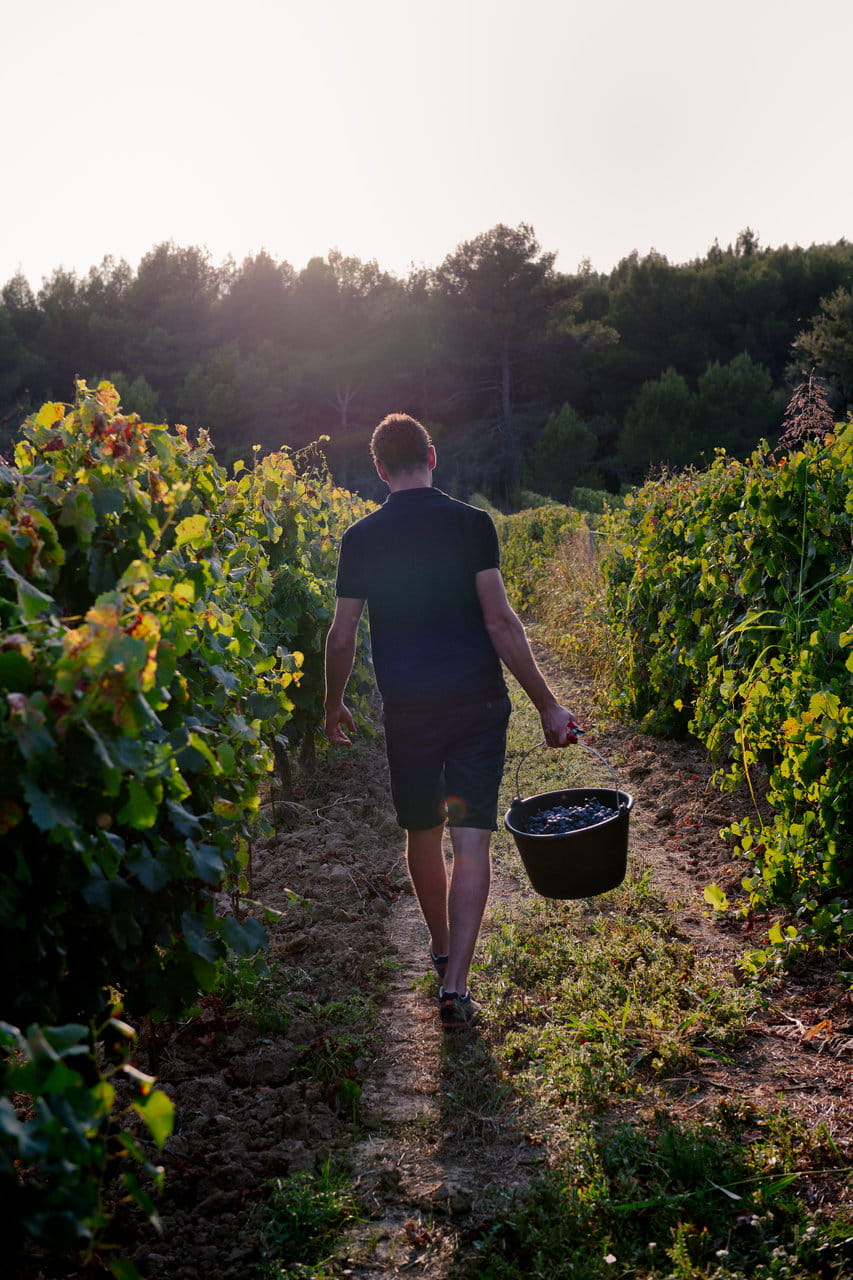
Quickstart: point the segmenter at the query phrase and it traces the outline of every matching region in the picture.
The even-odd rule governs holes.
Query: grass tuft
[[[263,1280],[322,1280],[341,1273],[330,1266],[332,1257],[345,1229],[360,1219],[355,1199],[344,1176],[332,1174],[328,1162],[319,1173],[300,1172],[270,1183],[271,1195],[265,1209],[261,1235],[264,1253],[264,1263],[260,1274]]]
[[[609,1105],[614,1095],[640,1096],[652,1081],[687,1072],[701,1054],[722,1054],[734,1046],[757,1000],[750,989],[718,984],[716,976],[677,934],[668,915],[639,912],[629,890],[611,895],[614,907],[608,912],[589,911],[584,905],[531,901],[497,916],[485,949],[485,961],[479,983],[487,1007],[499,1021],[500,1052],[521,1079],[522,1084],[553,1104],[593,1112]]]
[[[716,1127],[711,1121],[677,1122],[659,1115],[647,1129],[633,1124],[584,1127],[576,1136],[571,1155],[515,1196],[494,1201],[491,1218],[474,1242],[475,1260],[457,1268],[455,1280],[515,1280],[520,1274],[542,1280],[597,1280],[601,1277],[641,1277],[648,1280],[798,1280],[844,1276],[851,1255],[848,1223],[808,1225],[803,1205],[791,1192],[791,1180],[762,1172],[763,1153],[757,1153],[736,1134]]]

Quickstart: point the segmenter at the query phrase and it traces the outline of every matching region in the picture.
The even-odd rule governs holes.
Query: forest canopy
[[[35,292],[21,274],[6,282],[0,295],[0,453],[35,405],[72,398],[76,378],[113,381],[126,408],[145,418],[208,428],[220,459],[226,462],[251,451],[303,446],[321,438],[336,482],[375,497],[378,489],[367,460],[366,443],[374,424],[389,410],[409,411],[429,426],[439,448],[442,486],[464,497],[476,490],[510,504],[521,487],[565,501],[578,485],[618,491],[660,465],[702,463],[718,446],[744,458],[761,438],[775,438],[796,383],[817,369],[825,380],[833,412],[842,418],[853,397],[853,243],[764,249],[748,228],[728,249],[715,244],[703,258],[677,266],[658,253],[629,255],[607,274],[583,263],[574,274],[561,273],[529,225],[499,225],[456,247],[435,270],[415,269],[405,279],[335,250],[297,270],[263,251],[241,262],[214,263],[203,248],[161,243],[136,268],[107,257],[83,277],[59,268]]]

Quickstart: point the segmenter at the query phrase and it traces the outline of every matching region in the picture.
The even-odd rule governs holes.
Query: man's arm
[[[336,602],[335,614],[327,636],[325,651],[325,717],[324,730],[329,742],[347,744],[351,741],[341,726],[345,725],[351,732],[356,729],[352,715],[343,700],[345,689],[352,670],[356,649],[359,620],[364,606],[364,599],[339,597]]]
[[[499,568],[481,570],[476,576],[476,587],[486,627],[498,656],[517,680],[531,700],[539,713],[546,742],[553,747],[561,747],[576,741],[575,730],[579,727],[572,713],[560,705],[548,685],[533,656],[523,625],[507,599],[504,583]]]

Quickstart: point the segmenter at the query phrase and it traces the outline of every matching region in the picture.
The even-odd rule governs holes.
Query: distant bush
[[[535,599],[540,579],[548,574],[551,563],[561,547],[565,538],[580,527],[581,519],[578,513],[565,506],[555,504],[528,509],[502,518],[498,530],[501,544],[502,570],[510,598],[515,608],[527,612]]]
[[[564,505],[554,498],[526,489],[519,490],[517,506],[520,511],[532,508],[547,506],[559,506]]]
[[[571,489],[570,505],[580,511],[592,514],[602,514],[606,511],[618,509],[624,506],[624,500],[622,496],[613,494],[605,490],[589,488],[579,486]]]
[[[490,515],[498,528],[505,518],[504,513],[494,506],[486,496],[479,492],[475,492],[468,499],[469,504],[485,511]]]

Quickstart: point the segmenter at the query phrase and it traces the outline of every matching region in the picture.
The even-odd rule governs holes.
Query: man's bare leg
[[[407,831],[406,853],[408,866],[414,889],[430,935],[432,951],[436,955],[447,955],[449,946],[448,907],[448,885],[446,865],[442,845],[444,823],[430,829],[418,831]]]
[[[492,831],[472,828],[452,827],[453,865],[448,898],[449,944],[449,959],[443,985],[446,990],[464,995],[467,990],[468,974],[488,898],[491,876],[490,844]]]

